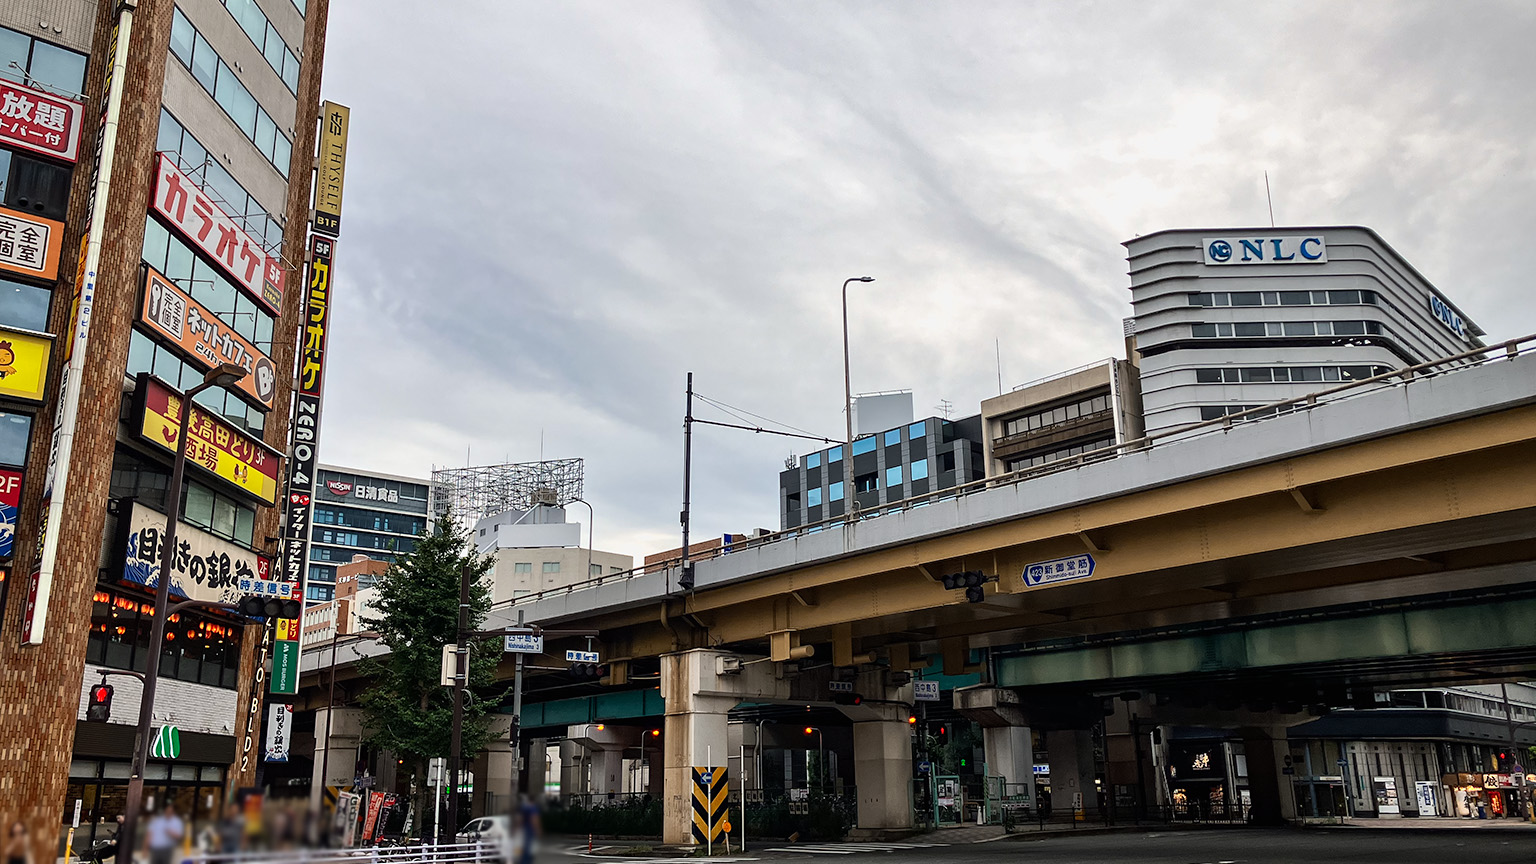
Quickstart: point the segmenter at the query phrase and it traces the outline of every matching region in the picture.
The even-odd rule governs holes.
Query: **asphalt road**
[[[1328,862],[1403,864],[1495,864],[1536,862],[1536,831],[1316,829],[1300,830],[1233,829],[1193,831],[1158,831],[1051,837],[1027,841],[1008,839],[984,843],[944,843],[942,836],[927,835],[899,844],[805,844],[799,847],[756,845],[748,853],[725,860],[773,862],[840,861],[844,864],[997,864],[1120,864],[1321,864]],[[583,857],[587,861],[617,864],[664,861],[658,858],[610,856]]]

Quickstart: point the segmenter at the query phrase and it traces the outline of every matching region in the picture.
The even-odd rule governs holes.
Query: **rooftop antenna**
[[[995,339],[997,375],[999,395],[1003,395],[1003,384],[1000,351],[1000,339]]]
[[[953,408],[952,403],[946,399],[941,399],[940,404],[936,408],[946,420],[950,419]]]
[[[1275,223],[1272,198],[1267,170],[1265,170],[1264,175],[1266,190],[1266,196],[1268,203],[1269,215],[1272,228],[1275,227]]]

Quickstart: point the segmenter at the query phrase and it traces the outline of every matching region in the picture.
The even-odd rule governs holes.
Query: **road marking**
[[[934,843],[904,844],[899,843],[851,843],[847,844],[811,844],[770,848],[764,851],[824,855],[844,855],[865,852],[886,852],[905,851],[946,846],[950,844]]]

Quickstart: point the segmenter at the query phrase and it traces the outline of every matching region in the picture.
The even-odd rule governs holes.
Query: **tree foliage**
[[[364,660],[359,669],[371,683],[358,699],[365,712],[368,744],[391,751],[419,773],[429,758],[449,756],[453,690],[440,684],[443,645],[456,643],[462,569],[471,570],[469,630],[480,630],[491,605],[491,587],[481,579],[493,568],[494,558],[477,556],[470,535],[447,513],[418,538],[413,552],[403,555],[379,578],[372,616],[361,619],[364,626],[377,632],[390,653],[380,658]],[[463,714],[462,753],[466,761],[484,749],[490,739],[488,711],[501,702],[505,690],[495,685],[495,669],[502,656],[501,640],[483,639],[470,643],[468,689]]]

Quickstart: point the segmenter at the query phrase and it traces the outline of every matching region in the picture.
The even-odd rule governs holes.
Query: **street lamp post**
[[[826,773],[827,773],[825,756],[824,737],[821,729],[817,727],[806,726],[804,732],[808,736],[814,732],[817,736],[818,742],[818,775],[819,785],[824,789],[826,785]]]
[[[207,372],[202,382],[183,393],[178,416],[178,441],[167,499],[167,519],[156,586],[155,609],[150,641],[152,652],[145,674],[130,777],[126,796],[123,825],[118,837],[116,860],[119,864],[131,864],[136,829],[143,796],[144,775],[151,743],[151,726],[168,613],[170,584],[174,573],[176,532],[181,510],[181,500],[191,406],[196,395],[214,386],[228,387],[242,380],[248,373],[243,366],[225,363]]]
[[[846,278],[842,288],[842,316],[845,382],[845,411],[846,431],[845,446],[843,455],[844,469],[844,519],[851,524],[856,506],[856,499],[853,484],[852,452],[853,438],[851,383],[849,348],[847,291],[850,282],[873,282],[874,278],[870,276]]]
[[[589,513],[587,555],[587,572],[585,578],[589,579],[593,576],[591,572],[593,541],[592,539],[595,520],[595,511],[590,502],[580,498],[574,498],[571,503],[580,503],[587,507]]]

